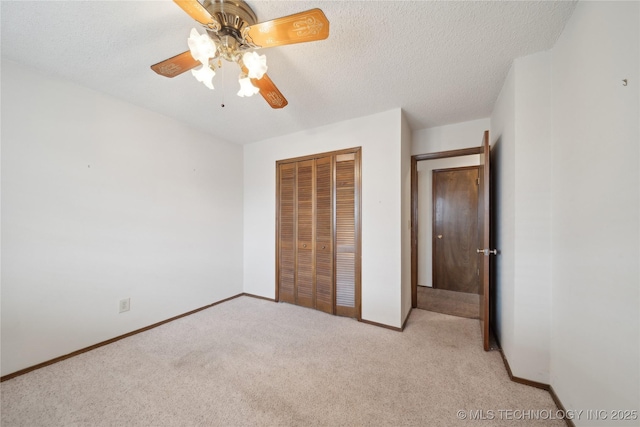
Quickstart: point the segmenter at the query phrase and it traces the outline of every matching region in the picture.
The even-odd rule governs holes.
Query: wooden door
[[[297,165],[294,163],[280,165],[277,169],[277,174],[278,192],[277,196],[278,204],[278,240],[277,263],[278,271],[277,280],[278,300],[296,304],[295,285],[296,259],[296,244],[297,240],[296,233],[296,177]]]
[[[333,254],[333,169],[333,156],[327,156],[315,160],[316,167],[315,220],[316,233],[315,238],[315,255],[316,309],[329,313],[334,313],[334,283]]]
[[[297,292],[296,304],[308,307],[315,308],[315,223],[314,219],[315,203],[315,160],[309,160],[297,163],[297,249],[296,284]]]
[[[335,219],[336,225],[336,314],[353,317],[359,317],[359,304],[356,291],[357,264],[356,260],[359,255],[357,232],[356,206],[358,205],[356,198],[358,194],[356,187],[356,153],[336,155],[336,181],[335,185],[336,211]]]
[[[276,279],[276,300],[313,308],[333,314],[360,318],[360,152],[358,148],[277,162]]]
[[[476,252],[478,223],[478,183],[479,166],[436,170],[433,171],[433,274],[433,288],[477,294],[479,293],[479,285],[478,257]]]
[[[478,204],[478,247],[477,251],[479,260],[480,274],[481,279],[479,305],[479,315],[483,340],[483,347],[485,351],[490,351],[490,261],[490,255],[496,255],[498,251],[490,249],[490,160],[489,131],[485,131],[482,146],[482,152],[480,155],[480,178]]]

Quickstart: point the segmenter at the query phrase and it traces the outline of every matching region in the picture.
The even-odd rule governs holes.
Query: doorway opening
[[[480,315],[478,311],[480,278],[478,272],[476,249],[478,180],[479,166],[479,148],[473,148],[474,154],[455,152],[442,152],[423,155],[426,159],[422,160],[416,155],[415,165],[416,185],[414,194],[418,217],[417,250],[419,256],[417,260],[416,308],[457,316],[477,319]]]
[[[479,294],[480,282],[478,256],[476,252],[478,224],[479,155],[434,160],[418,163],[419,214],[425,225],[418,241],[420,257],[418,267],[418,308],[463,317],[479,319]],[[428,223],[432,224],[430,236],[426,236],[429,230]],[[440,168],[454,163],[456,167]],[[430,180],[432,185],[422,185]]]
[[[447,299],[458,294],[467,294],[472,300],[453,303],[459,306],[467,305],[473,315],[464,317],[474,317],[479,319],[481,328],[484,350],[490,350],[490,335],[489,331],[490,319],[489,307],[490,293],[490,274],[489,255],[498,253],[489,247],[490,221],[490,160],[489,131],[484,131],[482,144],[478,147],[417,155],[412,156],[411,161],[411,270],[412,308],[419,308],[418,301],[419,287],[421,296],[432,302],[438,297],[442,300],[441,305],[448,305]],[[438,275],[433,266],[435,262],[433,251],[437,250],[438,244],[449,240],[450,231],[438,231],[433,220],[435,207],[426,210],[423,202],[433,200],[435,196],[428,191],[434,191],[433,170],[454,168],[464,166],[456,163],[466,156],[473,156],[478,160],[474,166],[478,168],[476,210],[468,216],[477,216],[476,231],[461,242],[464,253],[461,259],[469,261],[475,254],[476,275],[478,279],[477,294],[460,292],[459,289],[439,289],[433,278]],[[454,256],[445,252],[445,258],[449,257],[448,262],[455,265],[457,261],[453,260],[456,256],[460,258],[459,254]],[[427,185],[419,179],[421,174],[423,178],[432,176],[432,185]],[[419,174],[419,164],[431,165],[424,168],[430,172]],[[425,221],[424,212],[432,211],[432,218]],[[445,166],[439,165],[435,162],[451,162]],[[431,259],[431,271],[426,267]],[[420,187],[426,187],[426,196]],[[428,253],[429,246],[432,252]],[[455,313],[446,314],[461,315]]]

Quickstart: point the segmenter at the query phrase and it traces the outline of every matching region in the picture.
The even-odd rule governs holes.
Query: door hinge
[[[480,183],[480,178],[477,178],[476,180],[476,184],[479,185]]]

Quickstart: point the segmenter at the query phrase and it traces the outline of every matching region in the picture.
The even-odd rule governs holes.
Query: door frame
[[[411,292],[412,308],[417,308],[417,292],[418,270],[418,229],[419,225],[418,216],[418,186],[417,165],[419,161],[431,160],[444,158],[465,156],[470,155],[478,155],[483,153],[483,147],[473,147],[469,148],[453,150],[415,155],[411,156]]]

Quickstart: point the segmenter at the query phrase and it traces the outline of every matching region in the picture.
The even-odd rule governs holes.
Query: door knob
[[[477,251],[476,251],[478,254],[482,253],[486,256],[491,255],[489,254],[497,255],[497,249],[492,250],[488,249],[477,249]]]
[[[437,236],[438,239],[442,239],[443,236],[440,234],[438,235]]]
[[[303,244],[303,248],[306,248],[308,246],[305,244]]]
[[[325,249],[325,246],[322,246],[322,249]]]

